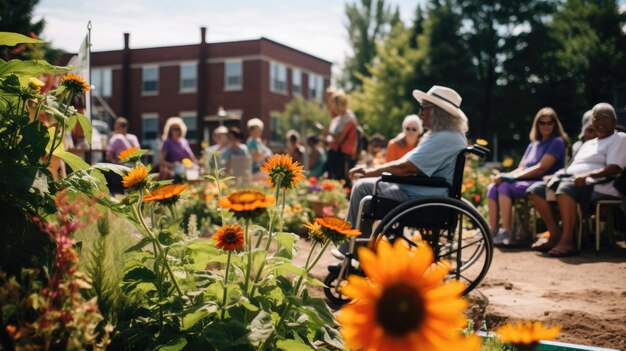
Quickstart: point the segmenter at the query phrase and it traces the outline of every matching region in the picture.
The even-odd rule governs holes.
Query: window
[[[300,70],[298,69],[293,69],[292,72],[292,93],[295,95],[301,95],[302,93],[302,74]]]
[[[142,94],[147,95],[154,95],[158,94],[159,72],[158,67],[154,66],[147,66],[142,68]]]
[[[323,93],[324,84],[323,77],[319,75],[311,73],[309,76],[308,87],[309,85],[309,97],[317,100],[321,100]]]
[[[224,64],[224,70],[225,74],[224,83],[224,90],[241,90],[243,81],[242,60],[234,60],[232,61],[226,61]]]
[[[197,119],[196,112],[190,112],[181,112],[180,115],[184,122],[187,128],[186,139],[191,143],[195,143],[198,141],[197,124]]]
[[[91,82],[94,87],[94,91],[101,97],[111,97],[112,93],[112,69],[108,68],[93,68],[91,74]]]
[[[270,91],[278,93],[287,93],[287,69],[285,65],[280,64],[271,62],[270,67]]]
[[[143,145],[155,146],[158,138],[159,127],[158,122],[158,113],[145,113],[141,115],[142,119],[142,136],[141,140]]]
[[[197,76],[197,65],[193,63],[189,63],[185,64],[180,64],[180,92],[196,92]]]

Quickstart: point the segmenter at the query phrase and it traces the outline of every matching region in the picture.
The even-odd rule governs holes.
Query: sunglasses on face
[[[555,121],[552,120],[548,121],[542,121],[540,120],[536,123],[540,126],[551,126],[555,124]]]
[[[418,130],[417,128],[409,127],[405,127],[404,130],[407,131],[417,132]]]
[[[175,128],[171,128],[171,131],[181,131],[181,129],[177,127]]]
[[[420,109],[420,111],[424,111],[425,110],[433,107],[435,105],[422,105]]]

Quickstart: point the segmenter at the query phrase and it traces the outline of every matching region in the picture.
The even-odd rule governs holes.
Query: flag
[[[90,66],[90,45],[89,34],[87,34],[84,39],[77,54],[72,57],[68,63],[68,66],[75,66],[75,68],[72,72],[78,75],[91,85]],[[91,89],[85,93],[85,108],[84,115],[91,119]]]

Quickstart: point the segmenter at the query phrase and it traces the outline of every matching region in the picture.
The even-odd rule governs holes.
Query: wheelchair
[[[351,238],[347,254],[333,254],[342,261],[327,268],[329,272],[324,281],[325,285],[324,292],[326,296],[334,305],[340,306],[350,301],[341,293],[341,289],[347,282],[347,278],[351,273],[364,276],[364,272],[360,269],[356,249],[358,245],[368,245],[372,249],[379,239],[385,238],[391,242],[402,239],[414,246],[421,242],[427,242],[433,250],[436,262],[448,265],[451,271],[446,279],[465,281],[466,287],[462,294],[465,295],[477,286],[485,276],[490,266],[493,255],[493,245],[488,225],[483,217],[471,203],[461,197],[461,191],[466,158],[469,153],[484,158],[489,150],[479,145],[475,145],[460,151],[456,159],[452,185],[443,178],[418,176],[400,177],[384,174],[376,183],[373,194],[361,199],[355,227],[361,229],[363,222],[373,223],[380,221],[368,238]],[[448,189],[448,196],[435,196],[421,197],[401,202],[381,197],[376,194],[379,182],[385,182],[443,188]],[[373,230],[367,226],[363,226],[362,232],[366,235]]]

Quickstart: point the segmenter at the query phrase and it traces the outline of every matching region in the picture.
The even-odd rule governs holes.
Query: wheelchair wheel
[[[330,272],[326,277],[324,281],[325,286],[324,291],[325,296],[329,299],[329,301],[335,305],[335,307],[340,307],[352,300],[347,297],[341,294],[336,288],[337,286],[338,272]],[[346,284],[348,280],[344,280],[340,283],[340,287]]]
[[[434,196],[411,200],[401,204],[388,213],[381,221],[374,231],[375,236],[383,235],[392,241],[400,238],[413,243],[427,242],[433,249],[435,256],[435,261],[448,265],[450,269],[449,279],[454,279],[462,281],[467,284],[464,295],[476,287],[485,276],[490,266],[493,255],[493,246],[487,223],[474,207],[454,198]]]

